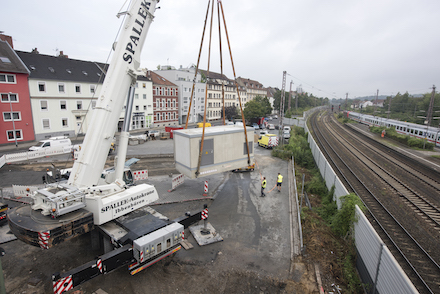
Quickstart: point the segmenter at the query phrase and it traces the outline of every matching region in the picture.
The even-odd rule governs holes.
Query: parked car
[[[275,125],[273,124],[269,124],[268,127],[269,130],[275,130]]]
[[[290,132],[288,131],[283,131],[283,138],[285,139],[289,139],[290,137]]]
[[[261,136],[269,134],[270,133],[266,130],[260,130],[259,134],[260,136],[261,138]]]
[[[259,125],[257,123],[253,123],[252,126],[255,130],[256,130],[260,129]]]

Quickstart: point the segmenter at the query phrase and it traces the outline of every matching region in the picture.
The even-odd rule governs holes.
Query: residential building
[[[179,124],[179,119],[178,110],[179,106],[178,99],[178,86],[163,77],[152,71],[147,71],[146,77],[151,79],[153,83],[153,110],[154,116],[153,123],[154,127],[175,126]]]
[[[274,113],[277,111],[274,109],[274,105],[275,97],[274,99],[275,94],[278,89],[271,87],[269,87],[265,89],[267,93],[266,95],[269,100],[269,102],[273,110],[272,109],[272,113]]]
[[[0,94],[1,98],[0,109],[1,116],[0,125],[0,144],[17,144],[21,142],[31,141],[35,141],[34,127],[32,119],[32,111],[29,93],[28,78],[30,72],[11,46],[12,38],[10,43],[0,40]]]
[[[207,120],[216,120],[222,118],[222,114],[223,104],[222,90],[224,87],[224,101],[225,107],[232,106],[238,106],[238,97],[235,83],[224,75],[218,73],[212,72],[207,73],[207,71],[203,70],[199,70],[201,74],[206,80],[208,90],[207,91]],[[243,103],[247,98],[241,98]],[[244,91],[240,91],[240,93],[244,93]]]
[[[266,88],[264,88],[262,84],[257,81],[238,77],[237,79],[237,83],[241,86],[246,88],[247,96],[247,100],[249,101],[254,100],[256,96],[260,96],[263,98],[267,96],[267,92]]]
[[[178,107],[179,124],[185,124],[187,119],[190,102],[191,98],[195,68],[194,66],[187,68],[182,68],[181,65],[179,69],[169,66],[162,66],[160,70],[153,71],[156,73],[167,79],[179,87],[178,96],[179,109]],[[202,78],[199,72],[196,77],[196,82],[194,85],[194,93],[192,97],[191,109],[188,121],[190,123],[195,123],[203,121],[204,110],[205,106],[205,91],[206,83],[202,82]]]
[[[90,115],[86,115],[96,106],[96,100],[104,79],[105,68],[97,63],[67,58],[62,52],[59,56],[52,56],[40,54],[35,49],[32,53],[20,51],[16,51],[18,55],[26,65],[30,71],[29,82],[29,88],[36,139],[38,140],[55,136],[72,136],[85,133],[89,127]]]

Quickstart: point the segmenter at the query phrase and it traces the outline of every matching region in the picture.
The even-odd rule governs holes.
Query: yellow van
[[[203,123],[197,123],[197,127],[200,128],[202,128],[203,127]],[[205,127],[211,127],[211,123],[205,123]]]
[[[271,148],[277,146],[278,146],[278,137],[274,134],[265,134],[260,137],[258,141],[258,145],[267,148]]]

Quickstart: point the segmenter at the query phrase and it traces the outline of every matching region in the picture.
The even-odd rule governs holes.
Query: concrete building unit
[[[209,127],[205,128],[205,132],[203,148],[199,173],[199,177],[210,175],[249,166],[244,129],[243,126],[218,126],[216,127]],[[196,174],[201,143],[203,128],[191,128],[193,129],[177,130],[174,131],[174,153],[176,169],[183,174],[191,178],[196,178]],[[252,164],[254,160],[253,139],[254,141],[254,129],[250,127],[246,127],[250,159]]]

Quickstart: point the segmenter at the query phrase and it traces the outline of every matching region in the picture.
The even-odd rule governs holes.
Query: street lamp
[[[15,124],[13,112],[12,106],[11,97],[12,92],[9,92],[8,95],[10,106],[11,115],[13,126],[13,135],[15,140],[15,144],[17,148],[18,146],[16,135]]]

